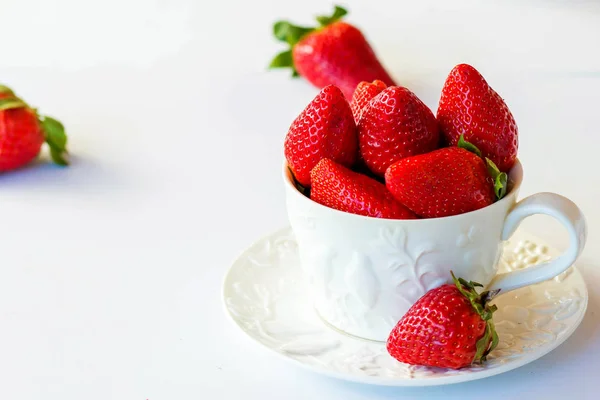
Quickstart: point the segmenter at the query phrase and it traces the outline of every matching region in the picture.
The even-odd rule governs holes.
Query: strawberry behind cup
[[[348,12],[341,7],[336,6],[332,16],[317,16],[319,27],[305,27],[294,25],[287,21],[279,21],[273,25],[274,36],[279,40],[288,44],[290,48],[278,54],[271,62],[270,68],[292,68],[294,76],[301,75],[317,88],[322,88],[330,84],[334,84],[340,88],[348,100],[352,99],[353,92],[361,81],[373,81],[377,79],[388,85],[393,85],[394,81],[382,65],[369,44],[360,30],[353,26],[340,20]]]

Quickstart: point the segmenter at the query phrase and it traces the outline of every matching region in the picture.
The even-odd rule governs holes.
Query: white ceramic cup
[[[459,277],[481,283],[491,290],[498,289],[504,292],[550,279],[563,272],[573,264],[583,249],[586,239],[586,223],[580,209],[569,199],[554,193],[539,193],[516,202],[523,175],[522,166],[518,161],[509,174],[509,192],[504,198],[485,208],[460,215],[433,219],[401,220],[380,219],[352,214],[325,207],[307,198],[296,189],[286,163],[283,170],[289,219],[297,240],[302,267],[310,282],[312,301],[321,318],[343,332],[370,340],[385,341],[391,330],[412,304],[429,290],[451,281],[451,269]],[[525,269],[497,275],[498,262],[502,254],[504,240],[508,240],[523,219],[534,214],[547,214],[559,220],[569,232],[570,246],[564,254],[550,261]]]

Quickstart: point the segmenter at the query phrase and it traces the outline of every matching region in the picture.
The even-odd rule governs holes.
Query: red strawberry
[[[12,170],[24,166],[34,159],[39,153],[44,140],[49,144],[53,160],[58,164],[66,165],[66,136],[62,124],[53,118],[40,116],[22,100],[16,96],[12,90],[0,84],[0,172]]]
[[[271,63],[270,68],[292,67],[295,75],[301,75],[318,88],[331,84],[338,86],[349,100],[360,81],[370,82],[376,79],[382,80],[389,85],[395,84],[393,80],[386,71],[377,58],[371,47],[361,32],[356,27],[338,20],[348,13],[344,8],[336,6],[333,15],[316,17],[320,25],[318,28],[296,26],[286,21],[279,21],[274,26],[274,34],[277,39],[288,43],[292,48],[277,55]]]
[[[461,135],[480,149],[484,156],[490,158],[502,172],[508,172],[516,160],[518,148],[518,129],[512,114],[503,100],[488,84],[481,74],[472,66],[465,64],[459,64],[450,73],[443,88],[437,113],[437,117],[445,140],[451,145],[456,145]]]
[[[478,155],[459,147],[450,147],[436,150],[430,153],[402,159],[389,167],[385,174],[386,186],[395,198],[421,217],[428,218],[441,217],[460,214],[479,209],[492,204],[495,199],[494,184],[484,162]]]
[[[406,88],[394,86],[385,89],[374,98],[370,102],[364,109],[358,127],[360,152],[366,164],[376,175],[383,176],[390,165],[403,158],[429,152],[437,148],[439,143],[439,134],[437,122],[432,112],[416,95]]]
[[[284,153],[289,166],[298,182],[305,186],[310,186],[310,172],[319,161],[324,158],[329,158],[343,165],[350,166],[357,160],[357,136],[355,124],[349,104],[338,87],[330,85],[323,89],[291,124],[284,143]]]
[[[496,293],[486,292],[478,294],[474,288],[480,284],[455,278],[452,273],[454,284],[447,284],[432,290],[427,293],[414,304],[393,329],[387,341],[387,349],[390,355],[399,361],[408,364],[457,369],[486,360],[486,356],[498,345],[498,338],[492,319],[492,315],[498,307],[487,304]]]
[[[360,118],[363,110],[368,103],[377,95],[388,86],[385,83],[379,80],[376,80],[371,83],[364,81],[360,82],[356,88],[352,97],[350,104],[356,123],[358,124]]]
[[[352,171],[328,159],[322,159],[311,172],[312,187],[310,193],[310,198],[316,202],[331,208],[355,214],[379,218],[400,219],[412,219],[417,218],[413,213],[393,198],[384,185],[364,175]]]

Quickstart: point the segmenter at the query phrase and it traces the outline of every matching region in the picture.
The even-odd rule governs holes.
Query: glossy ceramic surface
[[[226,310],[238,327],[248,336],[285,359],[316,372],[341,379],[378,385],[401,386],[423,386],[447,384],[474,380],[508,371],[535,360],[558,346],[571,335],[582,320],[587,305],[588,295],[583,279],[574,266],[554,279],[516,290],[498,297],[495,301],[499,308],[494,317],[500,340],[499,346],[490,354],[488,362],[483,366],[475,366],[457,371],[434,368],[408,366],[398,362],[387,354],[384,343],[360,339],[340,332],[319,318],[307,295],[309,290],[301,270],[297,242],[291,229],[287,228],[261,239],[242,254],[233,264],[224,282],[223,294]],[[548,260],[557,253],[538,240],[519,232],[506,244],[499,264],[501,272],[520,271]]]
[[[517,203],[518,192],[523,178],[522,164],[517,163],[510,173],[510,192],[501,200],[480,210],[444,218],[409,220],[395,220],[372,218],[343,212],[320,205],[301,194],[294,186],[290,172],[284,164],[284,179],[289,220],[298,242],[300,260],[310,285],[310,295],[318,312],[324,320],[344,332],[370,340],[385,340],[390,330],[415,301],[431,289],[450,282],[450,270],[460,277],[486,285],[504,292],[553,278],[574,263],[582,250],[586,239],[585,221],[577,206],[568,199],[554,193],[538,193]],[[504,241],[509,238],[524,218],[537,213],[552,215],[564,224],[570,235],[570,247],[563,255],[526,271],[497,274]]]

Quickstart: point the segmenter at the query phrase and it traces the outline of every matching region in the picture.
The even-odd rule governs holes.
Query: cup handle
[[[553,217],[560,221],[567,229],[569,234],[570,246],[563,254],[556,258],[532,267],[497,275],[489,285],[489,290],[501,289],[502,293],[544,281],[553,278],[566,270],[574,263],[581,253],[585,245],[587,234],[587,228],[584,216],[575,203],[560,195],[553,193],[538,193],[524,199],[515,205],[506,218],[502,234],[502,240],[508,240],[515,231],[524,218],[536,214],[545,214]]]

